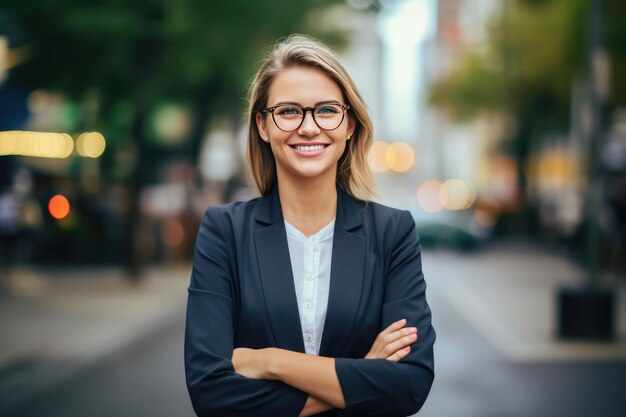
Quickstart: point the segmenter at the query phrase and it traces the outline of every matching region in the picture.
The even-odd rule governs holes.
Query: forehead
[[[280,102],[294,102],[306,106],[310,106],[322,101],[332,100],[343,101],[343,95],[341,90],[336,82],[322,71],[316,68],[304,67],[293,67],[281,71],[274,79],[270,87],[268,101],[268,106],[274,105]]]

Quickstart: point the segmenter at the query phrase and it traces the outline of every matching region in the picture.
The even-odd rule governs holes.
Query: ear
[[[348,117],[347,136],[351,138],[353,135],[356,128],[356,121],[350,114]]]
[[[268,141],[269,136],[267,130],[265,121],[265,117],[263,113],[257,112],[256,115],[256,122],[257,128],[261,137],[263,141]]]

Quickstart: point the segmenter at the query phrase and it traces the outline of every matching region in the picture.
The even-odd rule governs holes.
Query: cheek
[[[346,137],[342,137],[342,139],[338,140],[337,141],[337,147],[342,150],[342,154],[348,147],[349,143],[349,141],[344,138]]]
[[[348,147],[349,149],[348,143],[344,142],[343,147],[341,151],[341,155],[343,155],[347,153],[348,151]]]
[[[286,138],[281,134],[285,132],[279,131],[267,130],[270,138],[270,147],[272,152],[275,156],[283,154],[287,151],[284,148]]]

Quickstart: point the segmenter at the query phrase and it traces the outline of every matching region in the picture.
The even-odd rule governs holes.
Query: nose
[[[307,109],[304,113],[302,124],[298,130],[298,134],[302,136],[313,136],[319,134],[320,130],[314,119],[312,108],[311,110]]]

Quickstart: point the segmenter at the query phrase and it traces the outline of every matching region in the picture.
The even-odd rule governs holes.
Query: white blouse
[[[335,218],[330,223],[313,235],[307,237],[292,225],[285,221],[286,230],[291,263],[295,287],[305,350],[307,354],[318,355],[321,341],[328,303],[331,263]]]

